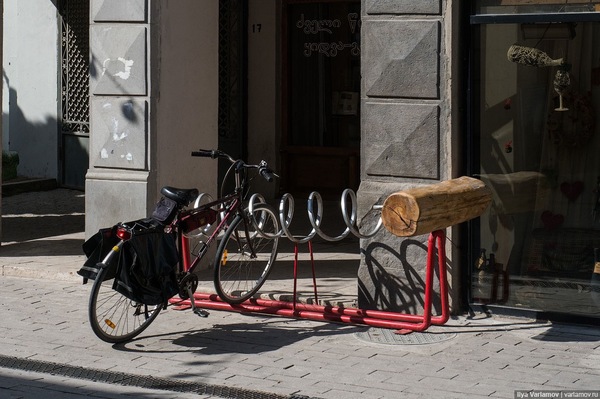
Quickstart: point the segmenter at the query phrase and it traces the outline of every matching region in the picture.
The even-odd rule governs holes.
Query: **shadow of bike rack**
[[[377,225],[370,233],[362,234],[356,226],[357,215],[356,196],[352,190],[348,189],[343,192],[341,200],[341,209],[346,228],[339,236],[328,236],[320,230],[323,206],[321,196],[315,192],[311,193],[308,200],[308,214],[312,229],[310,233],[303,237],[293,236],[289,229],[294,213],[294,200],[290,194],[285,194],[281,200],[279,210],[281,226],[280,236],[285,236],[295,244],[293,300],[287,301],[253,298],[239,304],[229,304],[220,299],[217,294],[199,293],[194,294],[195,305],[201,308],[217,310],[267,314],[320,321],[364,325],[381,328],[395,329],[400,334],[425,331],[432,325],[443,325],[449,320],[449,305],[446,272],[445,227],[473,218],[483,212],[491,200],[489,190],[479,181],[474,185],[468,177],[466,192],[476,192],[478,204],[475,208],[469,195],[464,195],[465,181],[456,182],[452,180],[424,187],[414,192],[404,192],[412,202],[419,203],[420,198],[425,197],[430,206],[432,196],[438,195],[440,203],[453,204],[452,198],[465,203],[462,209],[466,209],[460,216],[451,218],[443,217],[436,223],[430,223],[433,218],[426,212],[418,211],[419,217],[410,219],[411,215],[402,215],[402,206],[398,207],[398,198],[390,202],[391,195],[382,206],[373,207],[373,211],[381,211],[382,215]],[[311,261],[315,303],[318,297],[312,246],[312,239],[317,235],[328,241],[340,241],[350,233],[360,238],[373,237],[383,225],[396,236],[404,236],[424,234],[422,230],[436,227],[429,232],[425,272],[424,301],[423,314],[412,314],[390,311],[363,309],[362,308],[300,303],[297,298],[298,245],[308,243]],[[434,315],[432,302],[436,254],[439,279],[439,292],[441,300],[441,313]],[[174,299],[170,301],[181,309],[191,306],[190,300]],[[252,207],[265,201],[258,195],[251,198],[249,208],[252,215]],[[397,228],[397,220],[410,221],[408,225]],[[405,229],[409,225],[411,231],[407,234],[398,231]],[[352,205],[349,213],[347,203]]]

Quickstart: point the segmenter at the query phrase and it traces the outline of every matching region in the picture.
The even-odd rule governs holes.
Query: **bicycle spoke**
[[[160,311],[160,306],[150,306],[134,302],[116,291],[112,290],[112,280],[102,281],[107,270],[102,270],[99,274],[92,288],[92,292],[90,297],[89,316],[92,329],[99,338],[107,342],[113,343],[124,342],[130,340],[142,332],[156,318]]]
[[[266,280],[276,257],[277,239],[268,239],[263,237],[250,225],[246,227],[244,218],[239,216],[232,223],[219,248],[217,260],[215,264],[215,287],[221,298],[229,303],[239,303],[251,297],[259,290]],[[260,227],[265,231],[274,234],[278,232],[278,223],[274,211],[265,211],[264,205],[257,208],[257,212],[266,213],[261,217],[262,224],[266,226]]]

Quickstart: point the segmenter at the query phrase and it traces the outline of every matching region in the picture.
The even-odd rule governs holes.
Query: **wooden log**
[[[481,215],[492,201],[492,192],[481,180],[464,176],[439,183],[411,189],[391,194],[384,202],[382,210],[382,221],[387,230],[397,236],[405,237],[425,234],[470,220]]]

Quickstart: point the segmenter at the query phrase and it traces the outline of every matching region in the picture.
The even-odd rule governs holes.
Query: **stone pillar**
[[[160,196],[159,189],[166,184],[185,188],[200,187],[201,191],[214,192],[216,169],[216,162],[190,158],[190,150],[201,147],[212,148],[217,141],[218,57],[217,53],[218,21],[218,0],[129,0],[91,0],[90,53],[90,164],[86,179],[86,236],[90,236],[100,228],[122,221],[146,217]]]
[[[146,216],[149,193],[153,188],[153,174],[151,170],[149,148],[150,137],[149,126],[151,95],[149,52],[151,47],[150,34],[150,19],[154,16],[149,11],[145,0],[122,2],[115,0],[92,0],[90,10],[90,162],[86,180],[86,236],[93,234],[98,228],[108,226],[117,222]]]
[[[450,146],[452,131],[450,122],[451,104],[451,35],[452,29],[451,2],[439,0],[410,1],[363,0],[362,19],[362,67],[361,114],[362,126],[361,155],[362,159],[359,198],[363,227],[367,232],[379,215],[367,213],[372,204],[381,204],[389,194],[411,187],[438,182],[452,177],[451,152]],[[362,259],[358,279],[358,299],[360,307],[415,313],[422,311],[424,272],[426,260],[427,235],[400,239],[382,229],[374,238],[361,240]]]

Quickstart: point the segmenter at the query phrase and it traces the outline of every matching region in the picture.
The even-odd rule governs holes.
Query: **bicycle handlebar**
[[[280,177],[271,169],[270,169],[266,161],[262,161],[257,165],[253,165],[247,164],[240,160],[235,160],[229,155],[219,150],[213,150],[199,149],[199,150],[191,152],[191,156],[196,157],[208,157],[214,159],[219,158],[219,157],[228,159],[232,163],[238,163],[242,167],[250,169],[258,169],[259,174],[268,182],[272,182],[275,177]]]
[[[265,161],[261,161],[261,165],[259,165],[259,174],[268,182],[272,182],[277,175],[269,168]]]
[[[218,157],[217,151],[213,150],[208,150],[200,149],[197,151],[192,151],[191,156],[196,157],[209,157],[214,159]]]

